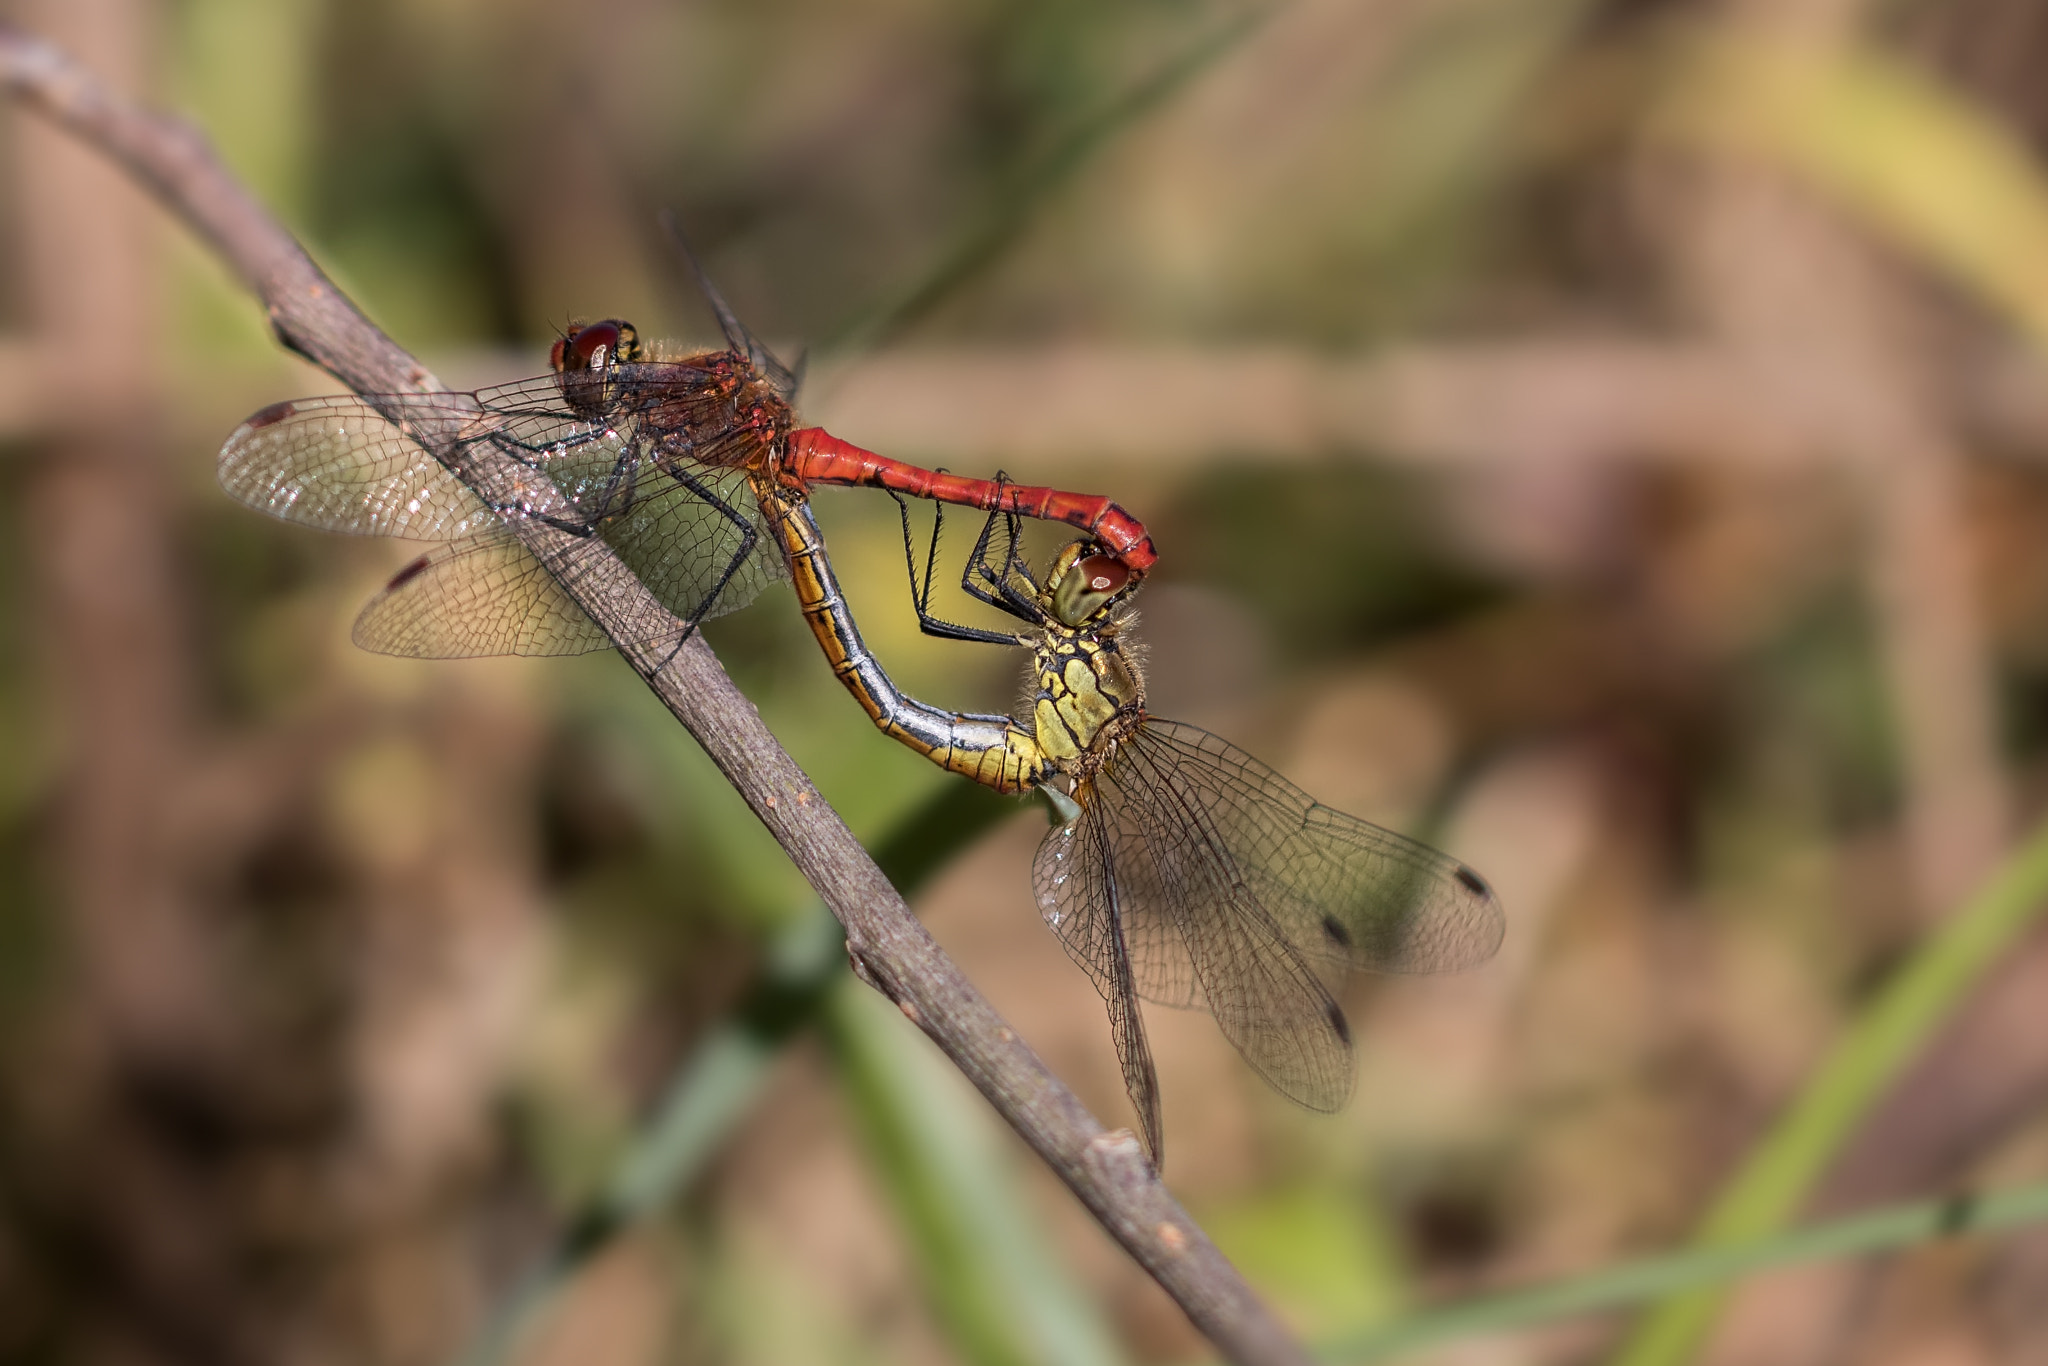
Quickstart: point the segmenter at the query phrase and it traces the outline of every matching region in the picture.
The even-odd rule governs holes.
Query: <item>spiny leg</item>
[[[1014,635],[956,624],[939,619],[930,612],[930,604],[943,516],[943,504],[935,504],[935,519],[922,583],[915,563],[914,544],[907,500],[893,490],[888,490],[899,506],[913,606],[923,633],[937,637],[976,642],[1012,645],[1020,643],[1020,638]]]
[[[981,571],[1010,606],[1008,610],[1034,620],[1041,619],[1040,588],[1020,550],[1021,520],[1017,513],[1008,514],[1005,536],[1004,563],[999,575],[991,577],[985,563]]]
[[[625,511],[631,504],[642,465],[647,457],[639,439],[624,440],[594,499],[573,497],[561,491],[559,484],[540,461],[524,459],[519,452],[562,451],[595,442],[597,435],[573,443],[567,439],[536,447],[500,431],[485,437],[500,453],[539,474],[559,497],[575,509],[572,515],[522,504],[514,506],[492,505],[492,510],[506,518],[531,517],[553,528],[582,536],[596,533],[608,519]]]
[[[678,466],[663,461],[663,469],[675,480],[740,530],[740,544],[715,583],[686,618],[683,630],[660,665],[665,667],[693,634],[752,553],[759,539],[758,529],[722,495]]]
[[[1012,614],[1022,613],[1027,619],[1039,620],[1042,614],[1038,603],[1040,587],[1020,551],[1022,519],[1010,491],[1014,486],[1003,471],[998,470],[994,481],[997,491],[994,505],[1005,514],[1005,525],[1003,565],[999,574],[991,574],[984,554],[978,556],[980,573],[985,580],[1009,602]]]
[[[1002,507],[1000,496],[996,509],[991,512],[970,555],[961,580],[962,590],[971,596],[1010,615],[1035,624],[1043,624],[1043,614],[1037,603],[1036,593],[1019,593],[1010,579],[1019,573],[1032,588],[1036,587],[1017,552],[1021,523],[1019,515]],[[999,520],[1004,527],[1004,564],[1000,573],[990,567],[988,555],[990,543]],[[1000,474],[997,482],[1005,482]]]

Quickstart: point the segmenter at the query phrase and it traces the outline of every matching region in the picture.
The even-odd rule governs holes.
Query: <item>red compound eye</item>
[[[1074,561],[1060,577],[1048,604],[1059,621],[1070,627],[1079,627],[1089,618],[1103,609],[1132,579],[1130,567],[1111,555],[1093,555]]]
[[[619,356],[623,325],[616,321],[609,320],[570,330],[565,338],[556,344],[553,355],[555,367],[558,371],[601,368]]]
[[[1110,556],[1091,556],[1082,560],[1076,567],[1090,593],[1112,594],[1120,590],[1130,578],[1130,569],[1122,561]]]

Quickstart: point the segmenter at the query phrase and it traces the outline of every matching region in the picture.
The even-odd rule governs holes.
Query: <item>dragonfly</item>
[[[1164,1159],[1160,1092],[1139,1002],[1206,1009],[1247,1063],[1278,1092],[1313,1111],[1339,1110],[1354,1087],[1353,1035],[1337,996],[1351,971],[1421,973],[1465,969],[1491,958],[1504,937],[1505,917],[1490,885],[1470,867],[1423,844],[1321,804],[1259,760],[1200,727],[1152,716],[1129,635],[1129,601],[1141,578],[1095,540],[1067,544],[1035,578],[1019,554],[1017,517],[997,512],[985,523],[960,584],[967,593],[1025,624],[1013,633],[958,626],[931,616],[932,559],[920,584],[904,509],[914,608],[928,633],[1022,646],[1032,650],[1029,699],[1021,717],[947,711],[902,694],[864,643],[828,559],[824,538],[801,492],[763,480],[758,493],[786,557],[804,614],[836,673],[879,728],[948,769],[1005,793],[1042,792],[1056,816],[1033,861],[1034,896],[1043,918],[1104,997],[1124,1080],[1155,1167]]]
[[[1141,578],[1158,559],[1145,526],[1108,498],[949,474],[880,456],[815,428],[796,428],[793,404],[800,379],[747,330],[699,269],[698,280],[724,332],[726,348],[664,355],[643,346],[633,325],[617,318],[571,328],[552,347],[551,374],[467,393],[396,393],[289,400],[258,410],[231,433],[218,458],[218,481],[238,500],[284,520],[331,531],[441,542],[400,569],[358,615],[353,639],[374,652],[425,657],[575,654],[617,645],[680,643],[704,620],[741,608],[788,573],[747,487],[757,477],[795,492],[814,484],[860,486],[1075,525]],[[654,605],[628,608],[614,624],[616,641],[576,604],[568,588],[593,556],[615,554],[650,592]],[[488,502],[431,453],[424,437],[454,431],[454,443],[507,459],[517,478]],[[535,557],[513,528],[527,520],[570,533],[545,559]]]

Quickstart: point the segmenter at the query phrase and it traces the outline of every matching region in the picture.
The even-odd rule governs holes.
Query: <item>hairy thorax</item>
[[[1140,671],[1123,648],[1116,629],[1081,632],[1055,628],[1048,630],[1036,649],[1031,720],[1039,750],[1053,769],[1070,774],[1090,773],[1143,718],[1144,690]]]

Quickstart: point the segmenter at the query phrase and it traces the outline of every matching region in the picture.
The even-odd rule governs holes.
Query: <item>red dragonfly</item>
[[[553,374],[468,393],[390,394],[289,400],[263,408],[231,433],[219,456],[219,482],[237,499],[282,519],[333,531],[446,542],[403,567],[357,617],[353,638],[375,652],[428,657],[579,654],[613,644],[561,586],[601,544],[624,562],[661,606],[624,620],[619,644],[682,642],[703,620],[740,608],[789,572],[747,481],[757,475],[799,494],[810,484],[883,487],[895,493],[1072,524],[1139,576],[1157,557],[1144,526],[1108,498],[959,476],[882,457],[815,428],[796,428],[792,404],[799,380],[746,329],[699,271],[699,281],[721,324],[728,348],[662,357],[646,354],[631,323],[610,320],[572,328],[552,349]],[[460,427],[459,444],[480,443],[534,473],[501,500],[487,504],[409,433]],[[572,541],[543,564],[509,527],[527,518],[572,534]]]

